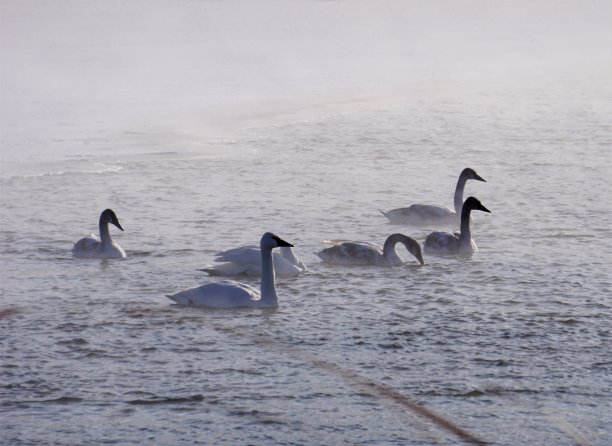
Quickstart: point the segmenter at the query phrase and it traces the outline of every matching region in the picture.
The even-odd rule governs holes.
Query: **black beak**
[[[479,181],[486,182],[486,180],[477,174],[476,174],[474,179]]]
[[[118,220],[115,220],[111,222],[113,223],[113,224],[122,231],[124,231],[124,230]]]
[[[491,211],[487,209],[484,205],[480,204],[478,208],[479,210],[489,213],[491,213]]]
[[[293,247],[295,246],[285,241],[279,237],[275,236],[274,237],[274,238],[277,243],[279,247]]]

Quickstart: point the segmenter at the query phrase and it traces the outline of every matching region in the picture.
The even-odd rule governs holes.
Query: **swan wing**
[[[204,270],[212,275],[234,276],[235,275],[248,275],[257,276],[261,275],[261,252],[260,248],[251,246],[245,246],[227,250],[216,254],[215,262],[225,262],[221,265],[212,267],[206,267]],[[273,260],[276,274],[280,277],[285,277],[296,276],[306,269],[303,263],[295,264],[289,259],[274,251],[273,256]]]
[[[215,255],[215,261],[220,262],[232,262],[244,264],[261,264],[261,252],[259,247],[249,246],[242,246],[244,247],[239,247],[220,252]]]
[[[429,234],[426,238],[424,246],[424,250],[428,253],[451,254],[459,251],[460,244],[459,241],[459,237],[457,233],[453,234],[445,232],[440,232],[436,231]]]
[[[422,224],[446,222],[453,222],[456,217],[456,215],[454,211],[446,207],[426,204],[414,204],[405,208],[399,208],[388,211],[380,211],[392,224]]]
[[[350,243],[362,245],[371,247],[371,248],[379,250],[382,252],[382,249],[380,245],[364,241],[355,241],[340,239],[336,240],[324,240],[323,244],[324,243],[333,246],[339,246],[346,243]]]
[[[101,243],[93,234],[88,237],[83,238],[76,242],[73,247],[72,251],[75,256],[82,257],[90,257],[97,256],[101,246]]]
[[[227,262],[214,265],[208,265],[204,268],[199,270],[206,272],[212,276],[236,276],[240,275],[253,276],[259,276],[261,273],[261,269],[260,265],[248,265],[231,262]]]
[[[456,216],[454,210],[441,206],[426,204],[415,204],[410,206],[411,212],[418,214],[421,219],[426,220],[431,220],[444,219]]]
[[[181,291],[172,295],[167,295],[168,298],[181,305],[211,308],[227,308],[250,307],[258,306],[260,299],[260,292],[256,289],[248,285],[232,281],[226,281],[222,282],[207,284]]]
[[[296,256],[292,248],[293,247],[281,247],[278,255],[297,268],[299,272],[306,271],[307,269],[306,265]],[[276,259],[275,261],[275,267],[276,265]]]
[[[369,243],[353,242],[343,242],[321,250],[316,254],[324,261],[330,263],[349,265],[373,265],[378,263],[383,254],[382,249],[378,246]]]

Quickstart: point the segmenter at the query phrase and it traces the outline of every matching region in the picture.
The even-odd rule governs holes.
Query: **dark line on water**
[[[393,388],[365,377],[328,361],[319,359],[304,351],[266,335],[251,332],[247,334],[240,333],[230,327],[217,323],[213,323],[215,329],[232,335],[257,341],[302,362],[308,362],[313,366],[324,370],[341,378],[347,382],[362,389],[374,397],[383,397],[405,408],[430,421],[434,424],[458,437],[468,443],[479,445],[490,444],[432,410],[422,406]]]
[[[19,308],[6,308],[4,309],[0,309],[0,319],[6,318],[19,314],[22,310]]]

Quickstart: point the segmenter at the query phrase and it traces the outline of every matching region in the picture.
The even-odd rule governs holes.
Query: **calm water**
[[[612,144],[610,64],[594,65],[496,75],[481,78],[415,82],[383,98],[347,101],[282,116],[256,117],[258,124],[206,138],[196,133],[144,129],[101,132],[79,118],[65,121],[62,139],[41,136],[25,121],[3,137],[0,221],[0,352],[0,444],[455,444],[462,438],[409,408],[393,391],[442,416],[480,440],[498,444],[608,445],[612,436],[612,332],[611,152]],[[313,255],[328,238],[347,238],[382,243],[391,232],[402,232],[422,241],[432,229],[389,225],[377,211],[425,201],[451,206],[456,177],[465,166],[473,167],[488,183],[469,182],[466,193],[477,196],[493,213],[475,215],[473,235],[481,251],[469,260],[426,256],[422,268],[414,262],[395,268],[329,267]],[[198,271],[221,249],[257,242],[264,231],[273,231],[292,243],[310,271],[297,278],[278,280],[279,310],[209,311],[175,306],[164,294],[215,280]],[[72,242],[97,230],[98,213],[108,206],[115,210],[126,232],[110,231],[129,256],[122,260],[84,260],[71,257]],[[33,102],[20,111],[48,125],[53,117],[39,118],[44,103]],[[35,146],[35,155],[18,155]]]

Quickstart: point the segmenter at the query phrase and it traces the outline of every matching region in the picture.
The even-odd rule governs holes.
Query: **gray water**
[[[609,10],[594,2],[581,9],[569,2],[549,13],[544,2],[518,13],[506,2],[499,12],[473,1],[459,26],[445,1],[418,9],[414,3],[386,3],[391,9],[380,12],[360,2],[348,18],[336,18],[346,2],[262,2],[257,9],[242,3],[156,2],[152,8],[67,2],[71,9],[52,13],[40,3],[3,2],[3,56],[3,75],[0,279],[0,444],[452,444],[470,441],[423,415],[411,402],[441,416],[477,440],[498,444],[609,444],[612,437],[611,262],[611,63],[602,56],[611,40],[600,25]],[[378,211],[424,201],[451,206],[456,177],[468,165],[488,181],[468,183],[466,194],[477,196],[493,213],[474,215],[473,236],[480,249],[471,259],[425,256],[424,267],[413,261],[394,268],[329,267],[314,254],[326,239],[355,239],[381,243],[391,232],[402,232],[421,241],[435,228],[390,225]],[[164,294],[218,280],[198,271],[221,249],[257,242],[264,231],[273,231],[291,243],[310,270],[296,278],[277,280],[279,310],[213,311],[175,306]],[[97,230],[98,213],[108,206],[115,210],[126,232],[110,229],[129,257],[119,260],[84,260],[71,257],[72,242]],[[166,41],[159,28],[182,32],[165,34],[171,47],[199,48],[207,56],[192,67],[186,54],[173,55],[182,70],[173,78],[170,63],[153,64],[154,50]],[[393,37],[409,37],[417,29],[438,37],[444,29],[459,52],[406,40],[406,49]],[[22,77],[48,42],[57,51],[38,62],[50,75]],[[199,84],[190,76],[205,73],[205,59],[222,72],[216,83]],[[85,40],[72,42],[59,30],[67,19]],[[89,29],[101,17],[114,20],[117,33]],[[331,24],[348,32],[324,47]],[[171,90],[145,101],[156,80]],[[34,23],[49,31],[40,38],[24,32]],[[562,45],[547,33],[570,29],[582,32],[561,37]],[[281,23],[283,40],[274,40],[268,23]],[[256,16],[233,14],[232,5],[254,10]],[[96,91],[94,86],[109,76],[110,91]],[[153,65],[150,83],[134,82]],[[420,22],[439,15],[447,18],[428,27]],[[484,57],[500,45],[506,50],[492,59]],[[125,84],[113,77],[113,67],[127,76]],[[378,69],[359,51],[377,55]],[[144,66],[124,61],[143,54]],[[402,17],[413,25],[400,35]],[[210,35],[226,52],[215,52]],[[85,57],[92,48],[100,51],[95,59]],[[224,108],[205,104],[205,95]],[[112,65],[121,54],[126,66]],[[469,45],[456,45],[459,33]]]

